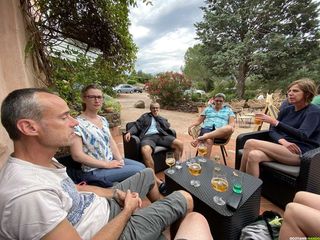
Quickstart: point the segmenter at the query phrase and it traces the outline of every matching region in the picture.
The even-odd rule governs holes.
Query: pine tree
[[[243,97],[245,89],[245,83],[247,79],[253,78],[271,82],[286,79],[298,69],[304,68],[308,68],[310,64],[319,58],[319,30],[318,9],[319,3],[309,0],[206,0],[206,6],[201,9],[204,11],[204,17],[202,22],[196,24],[197,34],[204,46],[204,54],[205,62],[211,71],[221,76],[226,75],[232,76],[236,80],[238,97]]]

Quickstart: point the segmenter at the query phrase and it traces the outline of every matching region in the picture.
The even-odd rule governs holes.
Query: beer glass
[[[195,177],[195,178],[190,181],[190,184],[195,187],[199,187],[201,185],[200,181],[196,179],[196,177],[200,175],[201,173],[201,169],[202,171],[200,163],[194,162],[193,162],[188,166],[188,170],[191,175]]]
[[[214,172],[211,181],[211,187],[215,190],[219,192],[223,192],[227,191],[228,187],[229,184],[225,173],[219,172]],[[221,205],[225,205],[226,201],[220,196],[216,195],[213,198],[213,200],[216,204]]]
[[[200,156],[199,161],[201,162],[205,162],[207,161],[205,157],[204,157],[207,153],[207,145],[203,142],[199,142],[197,150],[198,150],[198,155]]]

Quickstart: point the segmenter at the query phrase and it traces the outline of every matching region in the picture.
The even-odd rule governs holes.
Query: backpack
[[[279,233],[282,221],[281,215],[273,211],[266,211],[258,217],[257,220],[243,228],[241,232],[240,240],[277,240],[279,239]]]

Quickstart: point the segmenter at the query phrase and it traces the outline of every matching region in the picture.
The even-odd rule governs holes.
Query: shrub
[[[138,82],[135,80],[129,79],[127,82],[129,84],[134,85]]]
[[[103,109],[108,108],[112,108],[114,113],[115,112],[120,113],[121,109],[121,105],[117,100],[106,94],[104,96],[104,104]]]
[[[150,95],[151,99],[158,102],[163,106],[171,106],[176,107],[184,98],[183,91],[191,87],[191,81],[184,76],[183,74],[179,73],[169,72],[165,72],[167,73],[162,73],[158,75],[153,79],[146,84],[147,91]]]

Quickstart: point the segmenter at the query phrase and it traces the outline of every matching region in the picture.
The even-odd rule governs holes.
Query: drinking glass
[[[232,187],[233,192],[238,193],[238,194],[242,193],[243,189],[242,183],[243,175],[240,171],[233,171],[232,181],[233,189]]]
[[[200,156],[199,161],[201,162],[205,162],[207,161],[205,157],[204,157],[207,153],[207,145],[203,142],[199,142],[198,147],[198,155]]]
[[[191,175],[195,177],[194,180],[193,178],[190,182],[191,185],[195,187],[199,187],[201,184],[199,180],[197,180],[196,177],[200,175],[201,173],[201,167],[200,163],[194,162],[192,162],[188,167],[189,172]]]
[[[228,187],[229,184],[225,173],[218,172],[220,173],[214,173],[212,178],[211,181],[211,185],[213,189],[219,192],[223,192],[227,191]],[[225,205],[226,203],[226,202],[221,196],[215,195],[213,198],[213,200],[216,204],[221,205]]]
[[[184,147],[185,151],[185,155],[186,165],[188,166],[190,165],[192,161],[192,157],[190,156],[192,156],[191,151],[191,143],[186,143],[188,144]]]
[[[215,163],[214,167],[214,171],[219,172],[221,170],[220,163],[220,156],[219,155],[215,155],[214,158],[214,163]]]
[[[261,125],[262,124],[261,113],[255,113],[254,121],[255,125]]]
[[[166,155],[166,161],[165,159],[166,164],[171,168],[167,171],[168,174],[172,174],[176,172],[174,171],[176,170],[172,169],[172,167],[175,163],[174,153],[172,152],[167,152]]]
[[[176,160],[175,164],[175,168],[179,170],[182,169],[182,165],[180,160]]]

